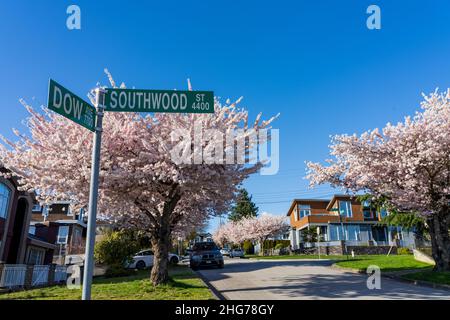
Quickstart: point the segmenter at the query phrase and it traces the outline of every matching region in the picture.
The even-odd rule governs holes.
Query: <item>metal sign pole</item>
[[[318,226],[316,231],[317,235],[317,240],[318,256],[319,260],[321,259],[320,248],[320,227]]]
[[[102,127],[104,108],[104,96],[105,92],[100,88],[96,88],[96,98],[97,120],[93,139],[92,162],[90,187],[88,217],[87,236],[83,277],[82,296],[82,300],[91,300],[91,289],[94,266],[94,251],[96,227],[97,206],[98,196],[98,182],[99,178],[100,156],[101,145]]]

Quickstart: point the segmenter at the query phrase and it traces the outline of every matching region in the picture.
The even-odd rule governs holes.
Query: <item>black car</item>
[[[222,255],[219,249],[214,242],[198,242],[193,245],[192,250],[190,254],[190,266],[193,270],[197,270],[200,266],[216,266],[220,268],[224,268],[224,260]]]

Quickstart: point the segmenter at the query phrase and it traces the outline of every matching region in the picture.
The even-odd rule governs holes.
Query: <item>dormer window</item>
[[[0,184],[0,218],[6,218],[6,217],[8,213],[10,197],[10,192],[9,188],[5,185],[1,183]]]
[[[353,216],[352,214],[352,210],[351,201],[339,201],[339,211],[340,215],[344,216],[345,217],[349,218]]]
[[[299,214],[300,218],[311,215],[311,209],[310,205],[300,205],[298,206]]]

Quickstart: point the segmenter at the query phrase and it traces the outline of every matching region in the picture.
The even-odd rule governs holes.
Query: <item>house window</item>
[[[383,218],[387,216],[388,214],[387,210],[383,208],[381,209],[380,210],[380,214],[381,218]]]
[[[5,185],[1,183],[0,184],[0,218],[6,218],[8,212],[9,204],[10,192],[9,188]]]
[[[34,204],[32,208],[32,211],[35,212],[41,212],[42,208],[42,206],[38,203],[36,204]]]
[[[85,213],[85,209],[83,208],[81,208],[79,212],[79,215],[78,220],[82,221],[84,217]]]
[[[371,201],[365,200],[362,202],[362,206],[365,208],[370,208],[371,207],[370,202]]]
[[[367,208],[363,209],[363,212],[364,218],[370,219],[373,218],[372,211],[370,208]]]
[[[39,249],[30,247],[28,252],[27,263],[27,264],[34,265],[42,265],[44,261],[45,252],[43,249]]]
[[[68,239],[69,227],[70,226],[60,226],[58,230],[57,243],[58,244],[66,244]]]
[[[352,214],[351,201],[339,201],[339,211],[342,216],[348,217],[352,217]]]
[[[48,206],[43,206],[42,215],[43,216],[48,217],[49,211],[49,210]]]
[[[68,204],[67,208],[66,212],[67,210],[67,215],[70,216],[72,215],[72,211],[70,207],[70,204],[69,206]]]
[[[299,208],[300,218],[302,218],[306,216],[309,216],[311,214],[311,210],[310,205],[299,205],[298,208]]]
[[[81,246],[82,242],[82,234],[80,229],[79,228],[75,228],[73,231],[72,244],[72,246],[77,247]]]
[[[368,219],[372,219],[376,217],[376,211],[371,205],[370,201],[366,200],[362,202],[363,212],[363,214],[364,218]]]
[[[342,226],[334,224],[330,224],[329,228],[330,236],[330,241],[333,241],[344,240]]]
[[[347,239],[345,240],[359,240],[360,230],[359,225],[348,225],[346,229],[347,233],[346,237]]]

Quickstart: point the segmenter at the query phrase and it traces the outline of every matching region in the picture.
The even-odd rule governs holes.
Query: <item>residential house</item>
[[[291,246],[293,250],[316,246],[316,243],[312,243],[305,238],[305,229],[310,229],[319,230],[320,234],[320,239],[323,247],[339,247],[341,241],[345,241],[345,246],[366,247],[387,247],[386,250],[393,246],[398,246],[413,247],[415,243],[414,233],[395,226],[387,226],[380,223],[381,219],[388,214],[385,210],[377,211],[367,202],[360,203],[357,198],[346,195],[335,195],[331,200],[313,199],[294,199],[286,215],[290,217],[290,223],[291,227],[290,236]],[[363,250],[358,247],[358,252]],[[384,250],[377,250],[380,252]]]
[[[51,263],[54,251],[56,246],[42,238],[37,237],[28,233],[30,222],[32,215],[31,211],[34,199],[34,194],[18,190],[18,181],[13,177],[6,177],[0,176],[0,264],[28,264],[39,265]],[[6,169],[0,166],[0,173],[5,174],[9,173]]]
[[[32,219],[30,227],[30,232],[36,236],[47,239],[48,242],[56,245],[56,249],[53,262],[61,264],[69,264],[82,263],[84,259],[86,236],[86,231],[87,227],[85,214],[83,208],[78,212],[73,212],[70,207],[70,202],[66,201],[55,202],[48,206],[42,206],[35,201],[32,211]]]

